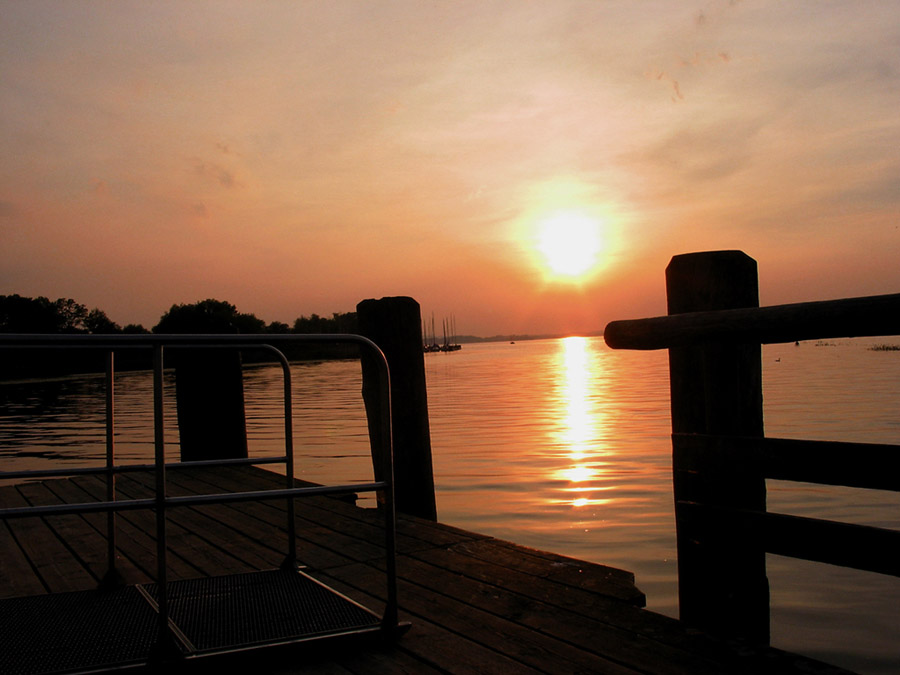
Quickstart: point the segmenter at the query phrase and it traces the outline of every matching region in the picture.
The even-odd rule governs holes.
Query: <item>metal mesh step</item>
[[[279,570],[201,579],[172,581],[168,585],[170,619],[187,642],[179,645],[187,657],[271,645],[285,644],[336,635],[374,632],[381,629],[380,617],[301,572]],[[126,587],[109,591],[89,591],[13,598],[0,600],[0,675],[33,675],[100,670],[148,662],[157,637],[157,613],[146,596],[158,600],[157,584],[148,584],[141,587]]]
[[[0,600],[0,674],[31,675],[81,670],[144,662],[148,659],[156,637],[156,614],[135,587],[105,591],[87,591],[5,599]]]
[[[380,628],[380,617],[300,572],[276,570],[202,579],[174,581],[167,585],[170,617],[189,641],[193,651],[197,653],[265,644],[289,642],[325,635],[370,631]],[[156,584],[143,586],[153,598],[157,598]]]

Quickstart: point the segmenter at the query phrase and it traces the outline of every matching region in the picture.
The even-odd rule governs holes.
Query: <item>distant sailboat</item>
[[[443,344],[438,344],[436,337],[434,318],[432,313],[431,324],[431,336],[429,341],[427,326],[423,320],[423,350],[425,353],[438,352],[446,352],[457,351],[461,349],[461,345],[455,342],[455,318],[451,316],[451,320],[442,319],[443,339]],[[450,336],[448,340],[448,329],[450,332]]]
[[[424,346],[424,352],[428,353],[441,351],[441,347],[436,340],[434,320],[434,316],[432,312],[431,323],[431,340],[429,343],[427,328],[423,322]]]
[[[449,352],[450,351],[456,351],[461,349],[461,345],[454,342],[452,338],[455,338],[455,318],[451,315],[450,323],[451,327],[451,340],[448,340],[447,335],[447,329],[448,323],[446,318],[443,323],[444,329],[444,342],[441,348],[441,351]]]

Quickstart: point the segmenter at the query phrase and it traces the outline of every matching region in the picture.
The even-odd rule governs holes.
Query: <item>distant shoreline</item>
[[[603,331],[592,331],[594,332],[576,333],[530,334],[522,334],[496,335],[488,337],[483,337],[468,335],[455,336],[454,340],[461,344],[474,343],[502,342],[519,341],[526,341],[552,339],[560,339],[573,336],[584,337],[602,337]]]

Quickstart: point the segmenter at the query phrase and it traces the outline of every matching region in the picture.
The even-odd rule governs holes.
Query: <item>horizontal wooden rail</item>
[[[900,551],[900,531],[853,524],[774,513],[736,509],[679,501],[678,506],[683,515],[714,529],[740,532],[742,537],[758,543],[767,552],[785,556],[900,577],[900,556],[895,552]]]
[[[746,473],[774,479],[900,492],[900,446],[894,445],[750,437],[719,436],[696,434],[673,434],[674,464],[679,470],[716,473],[722,471]]]
[[[605,326],[604,339],[610,348],[649,350],[683,346],[699,342],[721,342],[766,344],[790,342],[802,340],[847,337],[900,335],[900,294],[874,296],[751,308],[696,312],[642,319],[614,321]]]
[[[706,481],[716,485],[718,476],[738,474],[774,479],[900,492],[900,446],[876,444],[691,434],[672,435],[676,482],[681,474],[701,476]],[[737,532],[771,553],[896,576],[900,576],[900,532],[894,530],[684,500],[677,500],[680,517],[691,520],[711,536],[724,532]]]

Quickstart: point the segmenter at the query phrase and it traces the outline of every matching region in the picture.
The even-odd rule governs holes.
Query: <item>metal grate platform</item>
[[[276,570],[270,571],[172,582],[167,585],[170,617],[190,643],[185,646],[186,655],[199,654],[206,652],[298,641],[320,636],[372,631],[381,628],[380,617],[301,572]],[[158,597],[156,584],[143,586],[153,598]]]
[[[147,662],[156,637],[156,614],[136,588],[125,587],[108,591],[87,591],[14,598],[0,600],[0,635],[3,639],[3,648],[0,652],[0,673],[23,675],[77,671]]]
[[[173,581],[168,584],[169,620],[184,657],[194,657],[325,638],[377,632],[381,629],[381,617],[301,572],[275,570],[201,579]],[[107,591],[90,591],[23,597],[0,600],[0,672],[4,675],[36,675],[101,670],[148,663],[154,648],[159,627],[154,604],[159,600],[156,583]]]

